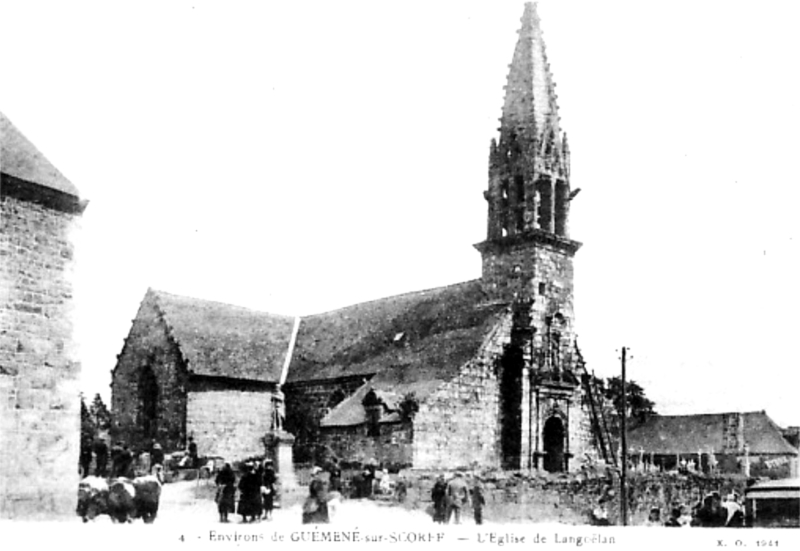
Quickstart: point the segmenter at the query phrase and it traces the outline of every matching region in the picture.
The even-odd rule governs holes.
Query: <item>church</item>
[[[375,461],[401,468],[482,467],[568,471],[578,468],[580,458],[596,454],[590,393],[582,385],[582,362],[575,342],[573,302],[573,258],[581,245],[568,234],[569,206],[577,191],[571,188],[569,147],[560,126],[555,92],[535,4],[526,4],[509,73],[498,138],[490,142],[486,240],[475,246],[482,258],[481,279],[362,303],[321,314],[291,319],[264,313],[235,314],[259,322],[230,324],[230,307],[149,291],[112,377],[112,411],[126,428],[120,432],[142,438],[146,428],[170,426],[169,417],[180,419],[164,436],[176,448],[195,430],[211,446],[224,440],[222,430],[210,430],[198,420],[222,391],[231,401],[246,393],[260,424],[248,429],[248,449],[228,447],[226,451],[242,457],[259,452],[257,435],[285,428],[296,436],[295,461],[313,461],[323,451],[347,462]],[[194,354],[181,351],[192,337],[198,349],[205,349],[224,333],[227,349]],[[286,422],[272,423],[269,404],[285,393]],[[148,349],[148,334],[155,335],[171,351],[168,361]],[[210,308],[218,314],[185,314],[179,323],[168,311],[178,303],[197,312]],[[175,372],[186,396],[163,387]],[[175,401],[173,415],[165,414],[167,397]],[[177,328],[202,318],[202,328]],[[229,334],[238,327],[247,332],[239,337]],[[191,408],[192,400],[204,403],[203,408]],[[232,419],[230,432],[240,430]],[[136,389],[150,383],[146,393]]]

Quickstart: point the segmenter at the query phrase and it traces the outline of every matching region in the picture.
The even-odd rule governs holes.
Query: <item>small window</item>
[[[546,284],[543,282],[539,282],[538,289],[538,291],[540,295],[544,295],[546,292]]]

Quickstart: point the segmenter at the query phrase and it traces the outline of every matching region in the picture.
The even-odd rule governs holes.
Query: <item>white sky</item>
[[[484,240],[488,150],[503,105],[503,87],[523,9],[522,1],[306,2],[46,2],[0,1],[0,109],[89,199],[77,250],[76,322],[87,393],[108,396],[111,371],[147,286],[287,314],[309,314],[376,298],[480,277],[480,255],[471,245]],[[576,257],[576,326],[588,366],[604,377],[619,372],[619,348],[630,347],[629,376],[643,385],[661,414],[765,409],[780,424],[800,424],[797,397],[796,311],[800,310],[797,164],[800,86],[797,69],[799,4],[795,2],[640,2],[543,0],[538,6],[572,155],[572,186],[583,191],[571,205],[571,236],[585,244]]]

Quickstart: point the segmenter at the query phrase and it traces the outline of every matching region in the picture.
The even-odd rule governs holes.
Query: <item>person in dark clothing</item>
[[[151,451],[151,470],[157,465],[161,465],[163,466],[165,458],[163,450],[161,446],[158,442],[154,442]]]
[[[189,466],[192,468],[197,468],[199,460],[198,457],[198,449],[197,445],[194,441],[193,437],[188,437],[188,445],[187,449],[189,458]]]
[[[377,466],[372,460],[365,468],[363,475],[363,497],[369,498],[373,498],[373,489],[375,477]]]
[[[431,497],[433,504],[433,519],[435,523],[445,523],[446,518],[447,504],[446,498],[447,490],[447,484],[445,483],[444,476],[440,475],[437,479],[431,491]]]
[[[482,484],[481,486],[480,480],[476,479],[472,492],[472,501],[474,518],[476,525],[482,525],[483,519],[483,510],[485,503],[485,499]]]
[[[111,471],[110,476],[114,478],[122,476],[121,471],[121,458],[123,451],[123,446],[122,442],[118,442],[111,447],[110,455],[111,461]]]
[[[89,476],[92,459],[92,449],[93,445],[91,438],[86,438],[81,440],[80,453],[80,457],[81,477],[84,478]]]
[[[95,475],[99,477],[106,477],[108,473],[107,472],[108,452],[109,452],[106,442],[101,438],[94,442],[94,450],[96,462]]]
[[[331,462],[329,469],[329,487],[330,491],[334,491],[341,492],[341,480],[342,472],[337,459],[335,457]]]
[[[256,521],[261,515],[262,510],[261,495],[261,480],[254,470],[252,464],[245,464],[243,467],[243,473],[238,486],[240,495],[237,513],[242,516],[242,522]]]
[[[226,463],[217,475],[215,481],[217,488],[216,500],[220,517],[220,522],[228,522],[228,514],[235,512],[235,494],[236,488],[235,486],[236,478],[230,463]]]
[[[680,507],[673,507],[671,511],[670,517],[664,522],[664,527],[681,527],[680,518],[682,514],[682,511]]]
[[[271,519],[274,506],[274,500],[276,487],[277,477],[271,460],[265,460],[262,479],[262,495],[264,518],[268,520]]]
[[[327,490],[324,482],[319,476],[322,470],[318,467],[314,467],[312,474],[313,478],[309,486],[309,494],[303,505],[302,512],[302,524],[316,524],[329,522],[329,514],[327,500]]]
[[[124,445],[119,457],[119,472],[117,476],[129,478],[134,478],[133,467],[133,454],[127,445]]]

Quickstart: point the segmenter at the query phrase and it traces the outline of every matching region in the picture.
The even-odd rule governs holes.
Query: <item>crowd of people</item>
[[[464,513],[471,507],[475,523],[480,526],[483,522],[483,511],[485,504],[484,490],[479,477],[474,476],[471,485],[463,472],[457,472],[448,480],[443,474],[438,477],[431,491],[431,499],[433,503],[433,519],[434,523],[449,524],[451,521],[456,524],[461,524]]]
[[[234,513],[240,515],[243,523],[252,523],[263,519],[270,520],[273,512],[277,478],[272,459],[267,459],[262,462],[247,462],[240,465],[241,475],[238,480],[231,464],[226,462],[217,474],[215,480],[217,490],[215,499],[220,517],[220,522],[229,522],[229,515]],[[236,500],[237,489],[239,494],[238,504]]]
[[[92,475],[103,478],[133,478],[138,475],[150,474],[156,465],[165,466],[165,455],[160,443],[153,441],[148,448],[133,450],[122,441],[118,441],[109,447],[104,438],[86,438],[81,443],[79,462],[79,470],[82,478]],[[197,462],[197,450],[195,445],[194,463]],[[187,455],[191,457],[191,451]]]

